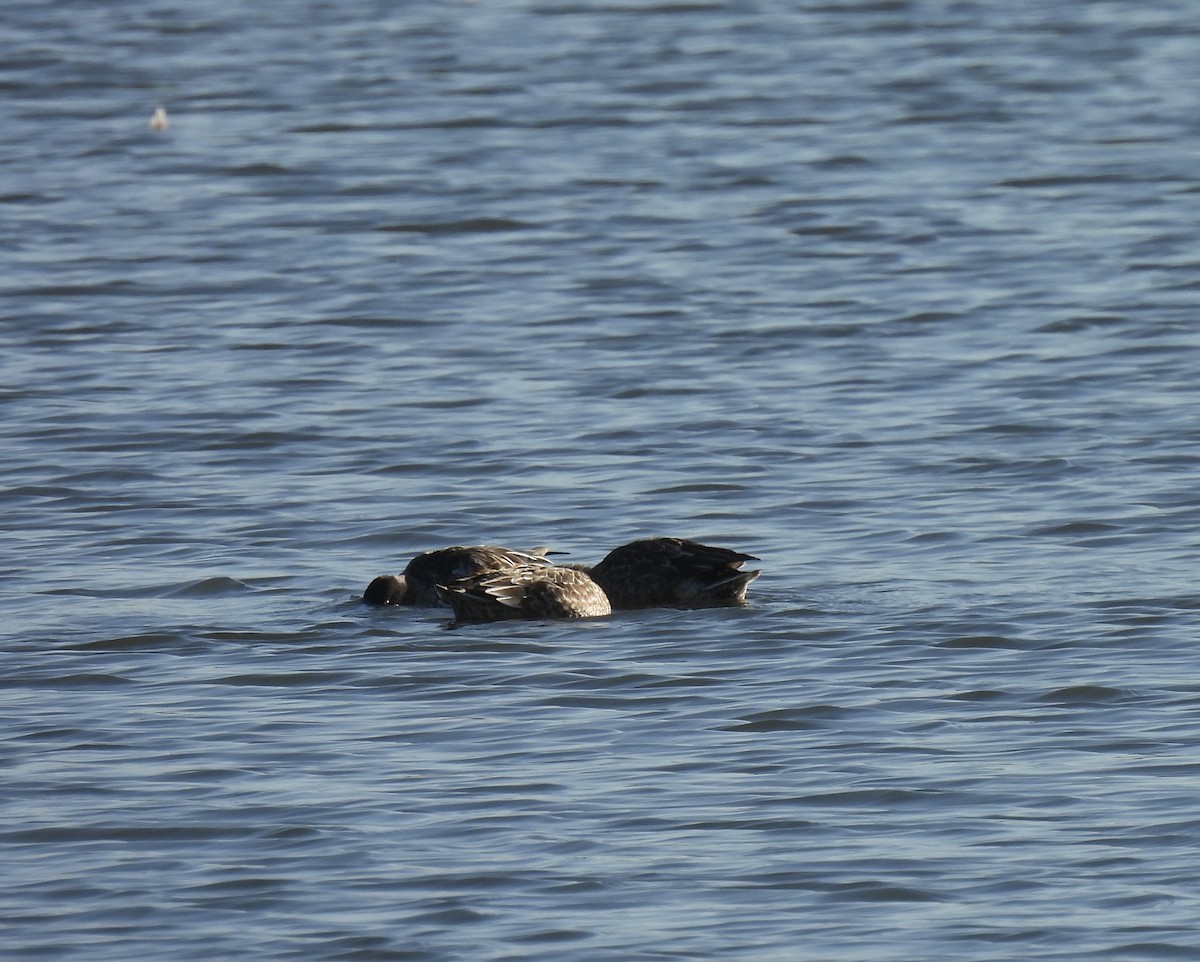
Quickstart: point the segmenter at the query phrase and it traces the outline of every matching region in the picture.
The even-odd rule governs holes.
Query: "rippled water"
[[[0,10],[4,273],[0,309],[3,630],[0,930],[7,959],[750,960],[1194,959],[1200,721],[1198,534],[1200,29],[1190,2],[564,2],[129,2],[6,3]],[[355,600],[368,580],[427,548],[456,543],[550,544],[580,561],[653,533],[695,537],[761,556],[746,610],[632,612],[581,624],[500,624],[445,631],[441,612],[367,609]],[[172,124],[148,128],[159,103]]]

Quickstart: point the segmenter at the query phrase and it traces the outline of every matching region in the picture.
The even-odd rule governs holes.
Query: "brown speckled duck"
[[[528,552],[486,545],[473,546],[454,546],[425,552],[412,559],[401,574],[381,575],[372,580],[363,593],[362,600],[373,605],[400,605],[434,607],[441,605],[437,587],[467,578],[520,565],[535,567],[551,565],[545,557],[546,549],[538,548]]]
[[[748,585],[759,576],[760,570],[741,570],[745,562],[759,560],[755,556],[679,538],[660,537],[635,541],[613,550],[600,562],[590,568],[580,566],[604,591],[614,609],[629,609],[662,606],[688,608],[745,605]]]
[[[597,617],[611,614],[611,606],[605,594],[587,573],[577,568],[538,564],[521,564],[483,573],[440,586],[438,591],[443,601],[453,609],[456,624],[523,619],[567,619]]]

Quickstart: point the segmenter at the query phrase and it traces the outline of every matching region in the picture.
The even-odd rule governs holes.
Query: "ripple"
[[[798,709],[779,709],[756,713],[746,717],[741,723],[722,729],[729,731],[756,733],[760,732],[797,731],[811,730],[826,727],[828,723],[844,718],[851,714],[849,710],[830,705],[816,705]]]
[[[153,650],[158,650],[172,646],[183,641],[185,636],[180,634],[164,632],[141,634],[116,637],[87,642],[72,646],[73,650],[86,651],[108,651],[115,652]]]
[[[376,230],[391,233],[456,234],[490,233],[526,230],[535,226],[518,220],[495,217],[481,217],[458,220],[429,222],[400,222],[377,227]]]
[[[103,689],[126,686],[134,683],[130,679],[120,675],[98,672],[81,672],[58,675],[32,674],[12,675],[0,680],[0,687],[16,688]]]
[[[979,634],[981,635],[963,635],[950,638],[937,643],[939,647],[950,649],[979,649],[1034,650],[1041,647],[1043,643],[1030,638],[1021,638],[999,635]]]
[[[1123,690],[1097,685],[1082,685],[1063,688],[1047,693],[1039,697],[1039,701],[1052,704],[1063,705],[1082,705],[1105,704],[1115,702],[1123,702],[1129,698],[1129,693]]]
[[[223,576],[217,576],[196,580],[170,588],[165,592],[166,596],[203,598],[233,594],[238,594],[253,590],[249,585],[235,578]]]

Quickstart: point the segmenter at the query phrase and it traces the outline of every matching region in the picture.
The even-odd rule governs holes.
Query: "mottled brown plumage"
[[[688,608],[745,605],[747,586],[761,573],[757,570],[740,570],[746,561],[758,560],[755,556],[679,538],[655,538],[636,541],[613,550],[598,564],[586,570],[605,593],[614,609],[627,609],[660,606]]]
[[[363,593],[363,600],[374,605],[401,605],[435,607],[441,604],[436,585],[443,585],[469,577],[518,565],[542,566],[551,564],[545,558],[546,549],[538,549],[528,552],[492,546],[475,546],[454,546],[422,553],[411,560],[401,575],[381,575],[372,580]]]
[[[453,609],[456,623],[488,622],[501,620],[582,618],[604,616],[612,612],[606,595],[586,573],[578,569],[541,564],[523,564],[483,573],[438,587],[441,599]]]

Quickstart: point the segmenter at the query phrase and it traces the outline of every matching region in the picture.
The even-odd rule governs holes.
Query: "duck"
[[[488,571],[439,586],[437,590],[441,599],[453,609],[454,619],[450,625],[524,619],[574,619],[608,616],[613,610],[605,591],[585,572],[578,567],[547,564],[518,564],[501,569]]]
[[[362,600],[371,605],[434,607],[443,605],[437,587],[468,578],[517,566],[537,567],[552,565],[546,557],[548,550],[541,547],[525,551],[487,545],[453,546],[425,552],[413,558],[401,573],[376,576],[363,591]]]
[[[747,588],[760,574],[760,570],[741,570],[745,562],[761,560],[755,556],[690,540],[670,537],[656,537],[635,541],[614,549],[593,567],[579,566],[603,591],[614,609],[632,609],[652,607],[696,608],[745,605]]]

